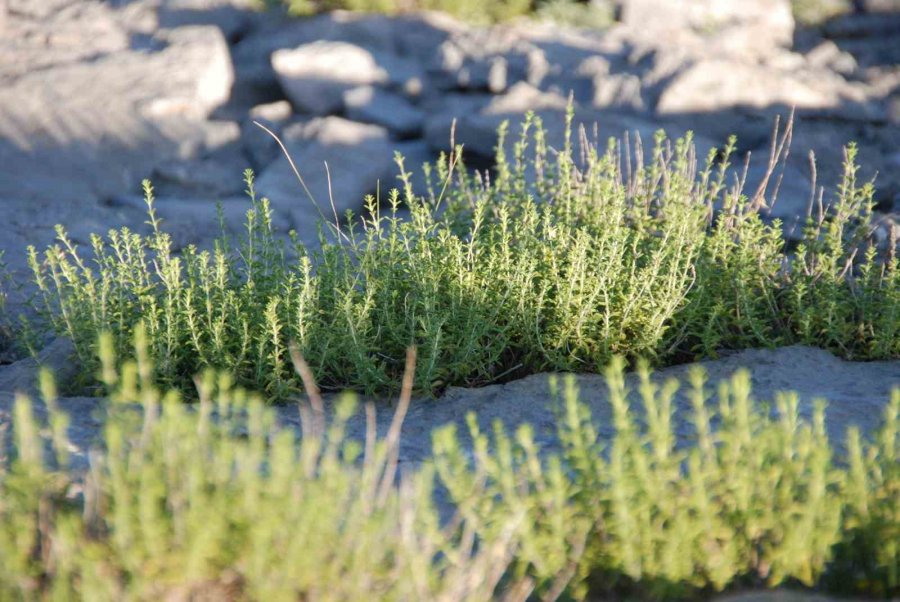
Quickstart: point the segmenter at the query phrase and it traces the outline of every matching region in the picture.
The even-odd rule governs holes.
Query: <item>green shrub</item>
[[[445,12],[473,23],[493,23],[508,20],[514,17],[530,14],[535,6],[533,0],[263,0],[264,5],[272,6],[282,4],[291,15],[304,16],[327,10],[342,9],[354,11],[394,14],[418,10],[435,10]]]
[[[800,26],[817,26],[822,24],[829,19],[846,13],[851,11],[853,7],[851,0],[792,0],[791,4],[793,15]]]
[[[85,475],[68,473],[67,414],[59,409],[51,379],[44,373],[41,386],[50,417],[46,425],[37,422],[29,399],[16,399],[11,457],[0,456],[0,599],[91,599],[434,600],[555,599],[562,594],[581,600],[586,594],[668,598],[749,586],[813,585],[882,596],[900,594],[900,466],[898,462],[900,390],[894,392],[880,430],[871,442],[850,430],[846,458],[833,459],[820,403],[811,423],[799,418],[796,394],[776,398],[775,411],[751,401],[749,376],[743,371],[719,385],[719,407],[710,407],[700,369],[691,374],[695,444],[675,447],[673,403],[677,382],[654,386],[644,368],[637,393],[643,410],[633,410],[620,359],[607,369],[616,434],[602,441],[586,407],[579,402],[574,377],[549,384],[557,403],[561,454],[540,452],[526,424],[510,437],[498,422],[489,437],[469,416],[472,446],[468,452],[449,425],[433,433],[434,458],[395,480],[399,430],[411,393],[411,370],[387,436],[377,441],[373,422],[363,443],[344,436],[354,403],[348,396],[326,407],[306,374],[311,403],[299,403],[303,437],[278,425],[259,397],[234,388],[229,376],[208,372],[198,379],[199,404],[183,404],[178,393],[157,391],[138,329],[138,361],[115,366],[108,336],[102,343],[102,372],[112,394],[97,416],[104,424]],[[452,504],[440,518],[437,491],[445,492]]]
[[[472,525],[463,520],[455,527],[441,527],[432,499],[433,471],[428,468],[405,476],[397,486],[397,434],[378,441],[371,433],[363,445],[345,438],[344,429],[355,403],[351,396],[338,401],[331,420],[325,420],[321,402],[300,406],[304,435],[299,441],[293,431],[278,428],[273,414],[258,397],[233,388],[229,377],[208,372],[198,382],[200,401],[196,408],[180,402],[178,393],[161,394],[148,379],[152,369],[144,362],[128,362],[118,370],[108,354],[103,369],[113,394],[103,414],[102,442],[91,454],[90,471],[78,479],[58,468],[67,465],[66,414],[58,409],[50,379],[44,378],[44,396],[50,409],[51,454],[45,454],[41,428],[26,397],[16,399],[14,461],[0,470],[0,599],[158,599],[355,600],[489,600],[519,546],[514,534],[521,516],[508,516],[496,536],[480,533],[478,550],[471,547]],[[507,580],[502,587],[524,588],[528,582]],[[409,389],[400,405],[409,404]]]
[[[575,0],[546,0],[537,7],[534,14],[537,18],[557,23],[561,25],[584,28],[602,29],[611,26],[615,21],[615,6],[613,2],[597,0],[589,2],[579,2]]]
[[[473,177],[461,164],[458,151],[426,170],[431,190],[415,196],[404,172],[403,197],[395,190],[384,208],[369,197],[364,218],[347,217],[351,226],[337,241],[312,250],[296,242],[290,250],[273,235],[268,202],[255,197],[252,174],[246,173],[249,197],[246,234],[235,242],[222,235],[212,251],[189,247],[177,258],[154,211],[151,185],[145,186],[152,233],[144,237],[126,228],[92,238],[92,259],[86,260],[58,226],[60,243],[30,257],[48,325],[74,341],[87,381],[96,373],[96,341],[100,332],[112,332],[118,354],[127,353],[137,321],[145,322],[157,376],[165,385],[189,389],[193,375],[208,367],[230,371],[238,381],[280,399],[301,387],[288,362],[287,341],[296,340],[323,388],[356,388],[370,393],[390,391],[403,372],[405,347],[415,345],[421,350],[416,390],[437,392],[449,385],[480,385],[540,371],[597,372],[615,355],[651,358],[657,365],[716,354],[718,350],[800,343],[818,345],[851,359],[900,358],[900,275],[897,258],[880,258],[866,241],[872,208],[872,186],[858,186],[852,146],[844,180],[829,210],[807,223],[804,240],[794,251],[786,248],[779,223],[764,223],[759,202],[723,185],[731,145],[697,174],[690,137],[671,145],[660,133],[650,160],[632,156],[624,174],[618,148],[589,146],[577,160],[570,141],[558,153],[549,151],[539,120],[531,120],[509,161],[501,151],[493,178]],[[398,218],[401,201],[409,207],[410,219]]]

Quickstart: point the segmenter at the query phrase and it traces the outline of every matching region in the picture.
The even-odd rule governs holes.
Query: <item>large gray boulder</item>
[[[851,103],[855,109],[841,111],[848,116],[860,115],[859,108],[866,100],[865,90],[844,80],[841,76],[827,70],[795,69],[802,66],[802,58],[798,55],[784,54],[786,65],[765,65],[737,60],[718,58],[701,59],[688,66],[675,76],[662,93],[657,104],[657,111],[662,114],[711,112],[737,108],[763,109],[775,106],[801,109],[832,110],[837,111]]]
[[[227,46],[219,30],[213,27],[187,27],[158,33],[157,41],[163,48],[148,52],[128,50],[101,55],[94,60],[50,65],[17,76],[0,73],[0,164],[5,174],[28,174],[28,177],[0,177],[0,197],[29,198],[44,197],[64,201],[104,198],[135,187],[160,160],[176,157],[189,158],[222,141],[220,128],[205,121],[214,109],[228,100],[233,76]]]
[[[67,3],[55,8],[52,2],[31,2],[23,6],[12,3],[5,30],[0,40],[0,77],[3,81],[56,65],[94,59],[115,52],[126,50],[129,46],[128,31],[120,24],[114,11],[108,5],[92,2]],[[0,3],[0,14],[7,12]]]

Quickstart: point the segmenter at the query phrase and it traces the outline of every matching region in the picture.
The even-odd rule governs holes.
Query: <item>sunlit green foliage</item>
[[[93,253],[85,255],[58,229],[60,242],[41,255],[31,248],[31,262],[47,323],[74,342],[88,380],[96,373],[94,345],[100,332],[112,332],[118,354],[127,352],[136,322],[144,321],[157,375],[165,385],[189,389],[192,376],[207,367],[228,370],[240,382],[280,399],[300,387],[286,354],[289,340],[297,342],[323,388],[388,391],[399,381],[407,345],[421,349],[416,389],[436,392],[449,385],[478,385],[545,370],[598,371],[615,355],[649,358],[657,364],[715,355],[718,350],[803,343],[824,347],[850,359],[900,358],[900,271],[896,257],[879,256],[867,240],[872,209],[872,186],[858,184],[850,146],[844,182],[825,211],[808,219],[803,242],[791,251],[782,239],[780,223],[765,222],[758,201],[725,184],[731,145],[698,169],[690,138],[671,143],[660,134],[648,159],[637,149],[623,169],[620,145],[600,148],[583,140],[577,157],[571,139],[559,151],[550,151],[538,119],[533,119],[512,151],[499,153],[496,171],[489,181],[464,169],[458,150],[426,171],[430,190],[412,191],[407,175],[383,208],[369,198],[364,218],[348,217],[351,227],[338,236],[334,224],[321,224],[339,239],[315,249],[288,248],[273,234],[269,204],[254,195],[252,174],[246,174],[249,196],[246,233],[238,242],[221,237],[213,250],[186,249],[177,257],[154,210],[151,185],[145,184],[152,233],[144,236],[125,228],[92,238]],[[402,221],[399,211],[405,203],[411,215]]]
[[[102,340],[102,371],[111,395],[96,416],[104,425],[84,474],[69,472],[68,416],[59,406],[51,377],[41,379],[48,423],[39,422],[27,397],[15,400],[12,445],[0,457],[0,599],[471,600],[609,596],[669,598],[750,586],[806,585],[881,596],[900,594],[900,466],[898,462],[900,389],[886,406],[882,427],[871,441],[850,430],[846,457],[835,458],[824,429],[823,404],[818,404],[811,422],[800,417],[796,394],[780,394],[772,408],[752,401],[748,374],[741,372],[719,385],[718,404],[710,403],[701,370],[691,373],[693,444],[676,446],[673,396],[678,383],[654,385],[644,369],[636,392],[627,390],[621,359],[606,369],[616,434],[602,440],[571,376],[549,384],[558,412],[559,454],[540,450],[527,424],[511,435],[498,423],[488,435],[470,415],[470,437],[461,440],[450,425],[433,432],[433,458],[396,478],[400,426],[409,400],[411,377],[406,383],[390,430],[379,440],[371,422],[364,442],[345,436],[354,405],[352,396],[324,404],[309,379],[310,403],[300,402],[301,433],[280,425],[259,397],[236,389],[227,375],[208,372],[198,379],[199,403],[183,404],[178,393],[156,390],[139,328],[138,361],[115,365],[110,338]]]
[[[340,9],[364,12],[394,14],[418,10],[436,10],[448,13],[473,23],[495,23],[522,16],[529,16],[556,21],[570,26],[601,28],[611,25],[614,21],[616,3],[610,0],[259,0],[259,5],[267,7],[283,6],[293,16],[306,16],[329,10]],[[849,12],[852,8],[851,0],[791,0],[791,9],[797,23],[802,26],[817,26],[831,18]]]
[[[371,12],[393,14],[418,10],[435,10],[445,12],[473,23],[493,23],[528,14],[534,9],[533,0],[262,0],[263,4],[271,6],[280,4],[286,7],[289,13],[296,16],[305,16],[328,10],[341,9],[363,12]]]

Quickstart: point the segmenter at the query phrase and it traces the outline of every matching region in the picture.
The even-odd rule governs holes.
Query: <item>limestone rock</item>
[[[47,368],[52,371],[60,388],[64,388],[78,372],[78,363],[75,359],[75,348],[69,339],[60,337],[54,340],[34,358],[27,358],[6,366],[0,366],[0,392],[11,393],[18,392],[33,395],[38,391],[38,381],[40,368]]]
[[[858,69],[858,65],[853,55],[840,49],[832,40],[824,40],[814,48],[807,53],[805,58],[812,67],[819,69],[828,69],[846,76],[852,76]]]
[[[188,161],[172,159],[162,162],[153,169],[152,179],[157,196],[186,195],[217,199],[238,194],[243,190],[242,173],[250,165],[238,148],[232,148],[202,158]]]
[[[426,139],[435,151],[447,150],[449,145],[452,117],[456,116],[455,127],[455,142],[464,145],[466,151],[483,159],[493,159],[497,142],[497,129],[504,120],[509,122],[509,132],[507,136],[508,154],[517,139],[525,117],[513,99],[499,98],[477,113],[459,114],[446,113],[430,120],[426,126]],[[664,128],[672,138],[682,136],[691,127],[675,122],[669,123],[645,120],[637,116],[607,111],[596,111],[580,109],[575,111],[573,123],[573,138],[577,138],[578,130],[583,127],[591,140],[596,135],[601,145],[610,137],[620,138],[627,132],[640,135],[647,151],[652,144],[655,132]],[[562,149],[565,129],[565,101],[560,95],[544,93],[538,102],[547,104],[537,107],[535,113],[541,120],[546,133],[547,144],[552,148]],[[695,136],[698,156],[702,158],[714,144],[701,136]],[[525,84],[521,84],[519,94],[524,95]]]
[[[158,161],[176,156],[188,157],[206,144],[210,128],[204,119],[228,98],[233,78],[228,50],[219,30],[212,27],[186,27],[159,35],[166,47],[154,52],[124,51],[101,56],[95,61],[64,64],[11,79],[0,79],[0,163],[7,173],[30,174],[28,178],[0,178],[0,197],[53,197],[59,201],[103,198],[136,185]]]
[[[285,100],[259,105],[252,108],[241,126],[241,139],[246,153],[253,169],[258,170],[266,166],[278,156],[280,150],[276,141],[265,131],[253,122],[257,122],[269,129],[276,135],[280,135],[282,129],[292,116],[292,108],[289,102]]]
[[[343,42],[318,41],[289,50],[279,50],[272,54],[272,66],[287,96],[298,110],[317,115],[323,115],[340,111],[343,107],[343,94],[354,87],[388,82],[388,73],[379,66],[371,52],[359,46]]]
[[[254,22],[254,12],[258,5],[252,0],[166,0],[159,6],[158,13],[159,26],[169,29],[191,25],[213,25],[219,28],[225,37],[231,40],[246,32]]]
[[[8,23],[0,42],[0,81],[8,82],[12,78],[22,76],[34,71],[64,64],[96,59],[114,52],[120,52],[129,48],[128,32],[119,24],[113,11],[107,5],[91,2],[72,3],[49,11],[45,14],[39,7],[52,7],[53,2],[30,2],[23,6],[10,5],[15,13],[6,17]],[[24,18],[36,9],[36,18]],[[0,15],[5,15],[6,9],[0,4]]]
[[[872,433],[879,424],[893,388],[900,384],[900,361],[864,362],[843,361],[828,352],[810,347],[793,346],[785,348],[749,350],[728,354],[720,359],[681,365],[655,371],[651,377],[657,386],[674,377],[681,385],[673,401],[675,419],[673,425],[678,445],[695,442],[693,426],[688,420],[691,406],[688,382],[689,371],[699,363],[708,374],[709,407],[717,407],[716,386],[742,368],[750,371],[754,399],[771,403],[780,391],[797,391],[799,395],[799,413],[806,421],[811,419],[816,399],[827,399],[829,403],[825,415],[825,428],[832,444],[839,452],[844,449],[846,429],[852,425],[858,426],[863,434]],[[550,453],[561,448],[556,432],[555,401],[550,393],[549,374],[539,374],[504,384],[477,388],[450,388],[440,399],[414,399],[403,423],[400,447],[400,461],[417,462],[426,461],[431,453],[430,431],[438,425],[456,424],[463,445],[471,445],[465,415],[474,412],[481,429],[491,429],[494,421],[500,421],[509,433],[525,422],[533,426],[535,441],[543,452]],[[608,439],[613,433],[613,419],[606,381],[601,375],[576,375],[581,401],[590,409],[601,438]],[[748,594],[730,598],[731,602],[758,600],[762,602],[827,602],[824,598],[799,594],[764,592],[754,598]],[[367,420],[361,413],[351,418],[346,429],[350,437],[364,440]],[[279,408],[279,420],[297,426],[296,408]],[[390,408],[378,408],[378,431],[384,433],[390,422]],[[637,374],[626,374],[626,388],[635,392],[639,383]],[[636,412],[640,403],[634,400]]]
[[[286,131],[285,136],[289,151],[312,196],[311,200],[294,174],[286,158],[281,157],[262,173],[257,182],[257,191],[270,199],[275,210],[288,215],[301,237],[314,238],[317,223],[321,217],[333,223],[335,211],[341,220],[348,209],[358,214],[363,206],[366,194],[379,192],[383,196],[395,183],[394,147],[386,129],[378,126],[358,123],[334,116],[314,120],[307,124],[298,124],[294,132]]]
[[[370,123],[383,126],[398,136],[404,138],[413,137],[421,131],[424,119],[424,113],[400,95],[371,86],[362,86],[348,91],[344,94],[343,99],[347,117],[355,121]]]
[[[599,109],[609,108],[642,111],[647,108],[642,95],[642,85],[639,77],[629,73],[617,73],[604,76],[602,75],[595,77],[592,82],[593,86],[593,107]]]
[[[663,32],[681,29],[694,29],[715,35],[726,30],[754,31],[755,44],[785,46],[791,44],[795,25],[790,0],[756,0],[752,2],[709,0],[672,0],[662,3],[651,0],[619,0],[621,19],[624,24],[648,36],[658,35]]]
[[[764,109],[772,106],[793,107],[800,109],[836,109],[848,102],[860,102],[866,99],[861,90],[852,86],[835,74],[825,71],[801,73],[727,59],[712,58],[702,59],[685,69],[666,87],[658,101],[657,110],[660,114],[710,112],[738,108]]]

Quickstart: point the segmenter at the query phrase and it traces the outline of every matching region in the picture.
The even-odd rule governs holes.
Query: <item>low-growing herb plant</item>
[[[473,23],[486,24],[504,21],[531,13],[534,8],[534,0],[260,0],[260,4],[269,7],[283,5],[292,16],[307,16],[330,10],[341,9],[362,12],[370,12],[392,14],[414,11],[433,10],[445,12]]]
[[[881,257],[867,241],[872,208],[872,185],[857,183],[854,148],[849,146],[844,181],[827,208],[808,219],[801,244],[788,250],[779,223],[764,220],[764,191],[748,194],[725,184],[734,142],[718,154],[713,150],[699,171],[690,136],[673,144],[660,133],[648,160],[637,143],[623,169],[621,145],[601,146],[582,135],[580,152],[569,134],[563,149],[549,150],[539,118],[527,119],[519,141],[507,159],[502,130],[495,174],[490,178],[471,175],[462,165],[459,148],[426,171],[432,190],[418,196],[403,171],[403,194],[395,190],[382,208],[370,196],[362,219],[351,215],[338,240],[310,249],[296,241],[286,246],[273,232],[270,205],[256,196],[252,173],[246,172],[248,206],[246,234],[234,244],[222,236],[211,251],[188,247],[177,257],[154,209],[152,187],[144,183],[151,233],[143,236],[127,228],[92,237],[91,254],[83,254],[58,226],[59,243],[41,254],[28,250],[48,325],[73,340],[87,377],[96,373],[95,342],[100,332],[111,332],[118,352],[127,352],[136,323],[144,321],[158,378],[166,385],[190,388],[192,375],[208,367],[227,370],[243,385],[253,386],[275,400],[300,389],[288,359],[287,342],[295,339],[324,389],[354,388],[370,393],[390,391],[403,372],[405,347],[415,345],[421,350],[416,390],[437,392],[449,385],[480,385],[542,371],[598,372],[615,355],[650,358],[656,365],[715,355],[719,350],[800,343],[820,346],[854,360],[900,357],[900,273],[896,256]],[[410,217],[401,220],[399,210],[405,203]]]
[[[101,340],[101,370],[111,396],[97,409],[103,432],[89,454],[89,468],[80,474],[69,471],[68,417],[46,372],[41,381],[48,423],[39,422],[30,399],[20,395],[15,401],[12,444],[0,446],[0,598],[12,599],[447,600],[583,599],[586,595],[670,599],[737,588],[797,585],[888,597],[900,591],[900,465],[898,461],[900,390],[895,390],[879,430],[871,440],[850,429],[845,456],[835,458],[824,427],[824,403],[818,404],[811,422],[799,417],[797,394],[781,394],[771,407],[753,401],[746,371],[718,384],[718,404],[711,404],[701,368],[690,373],[694,443],[676,445],[673,397],[678,383],[653,384],[645,365],[635,392],[626,387],[623,360],[617,359],[606,369],[615,426],[613,437],[602,440],[572,376],[548,382],[548,397],[556,399],[560,453],[541,451],[528,424],[511,435],[498,422],[490,435],[469,415],[470,444],[464,444],[451,425],[433,432],[433,457],[397,479],[398,445],[403,417],[410,400],[414,354],[406,357],[407,372],[396,414],[384,439],[377,439],[370,405],[366,440],[360,442],[345,435],[355,402],[349,395],[324,403],[302,358],[292,353],[311,401],[300,403],[301,432],[280,424],[259,396],[235,388],[229,376],[208,371],[197,380],[198,404],[184,404],[178,391],[161,392],[153,383],[144,333],[138,328],[137,361],[115,364],[110,336]]]

